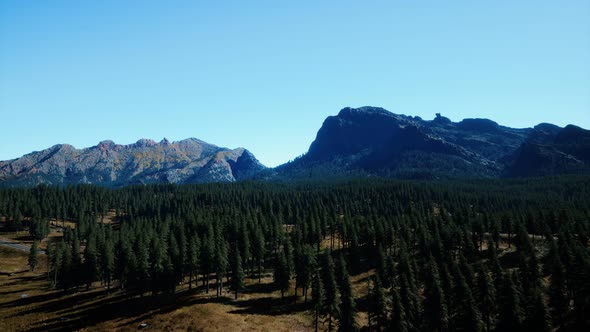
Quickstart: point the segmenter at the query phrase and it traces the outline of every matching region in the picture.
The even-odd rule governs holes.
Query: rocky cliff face
[[[152,140],[142,139],[131,145],[120,145],[110,141],[103,141],[93,147],[78,150],[71,145],[61,144],[39,152],[34,152],[17,159],[0,162],[0,183],[6,185],[67,184],[88,183],[112,186],[146,183],[187,183],[210,182],[230,182],[246,178],[266,168],[247,150],[242,148],[232,150],[215,146],[197,139],[192,138],[172,143],[165,139],[158,143]]]
[[[276,173],[285,177],[309,177],[334,174],[343,175],[364,175],[369,174],[407,178],[481,177],[526,176],[588,172],[590,168],[590,131],[574,126],[563,128],[547,124],[542,124],[534,128],[516,129],[502,126],[488,119],[465,119],[459,122],[454,122],[438,113],[435,119],[428,121],[416,117],[394,114],[382,108],[370,107],[345,108],[336,116],[330,116],[325,120],[307,154],[289,163],[277,168]]]

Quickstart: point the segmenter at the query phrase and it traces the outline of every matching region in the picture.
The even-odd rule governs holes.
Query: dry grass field
[[[0,303],[0,331],[47,331],[70,330],[95,331],[133,331],[138,329],[142,323],[148,324],[143,330],[164,331],[308,331],[312,329],[312,316],[309,311],[309,306],[300,299],[295,303],[293,295],[281,300],[280,293],[271,287],[272,278],[268,275],[262,280],[262,285],[253,280],[235,302],[231,292],[218,299],[213,288],[208,295],[200,287],[189,291],[184,284],[175,294],[146,295],[142,297],[114,290],[109,293],[97,283],[90,291],[81,290],[66,293],[49,289],[44,256],[40,256],[41,266],[34,272],[27,271],[27,253],[7,248],[0,248]]]
[[[83,288],[66,292],[50,289],[46,273],[47,269],[45,255],[39,255],[40,266],[33,272],[29,271],[27,264],[28,253],[10,248],[0,247],[0,331],[134,331],[139,329],[155,331],[313,331],[313,316],[310,303],[304,303],[300,289],[295,299],[293,287],[282,300],[279,291],[272,286],[272,274],[268,270],[259,285],[257,278],[246,280],[246,288],[235,302],[232,292],[224,293],[222,297],[216,299],[214,282],[208,295],[202,286],[189,290],[186,284],[179,286],[175,294],[144,295],[128,294],[121,290],[113,289],[109,292],[97,282],[88,292]],[[368,284],[366,280],[376,272],[371,270],[350,277],[357,304],[357,320],[359,327],[366,329],[367,321],[366,297]],[[2,236],[15,242],[31,245],[26,233],[15,233]],[[504,241],[501,246],[504,264],[509,265],[511,250],[506,250],[507,245]],[[52,227],[50,239],[60,238],[61,232]],[[321,245],[325,248],[329,248],[331,240],[327,238]],[[320,324],[320,330],[327,330],[327,325]],[[335,240],[335,250],[340,246]],[[487,245],[484,241],[484,251]]]

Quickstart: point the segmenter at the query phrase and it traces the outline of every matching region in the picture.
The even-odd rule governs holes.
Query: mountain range
[[[249,178],[266,168],[245,148],[232,149],[222,148],[193,138],[171,143],[165,138],[159,143],[152,140],[142,139],[131,145],[118,145],[111,141],[103,141],[92,147],[79,150],[68,144],[59,144],[42,151],[31,153],[17,159],[0,162],[0,183],[11,186],[28,186],[40,184],[57,184],[62,185],[83,183],[113,186],[154,183],[189,183],[212,182],[231,182]]]
[[[110,186],[153,183],[181,183],[230,182],[248,179],[284,179],[338,177],[343,176],[378,176],[425,179],[468,177],[475,178],[523,177],[568,174],[590,174],[590,131],[573,125],[562,128],[551,124],[542,123],[532,128],[519,129],[502,126],[489,119],[465,119],[456,123],[438,113],[433,120],[391,113],[383,108],[373,107],[343,108],[338,115],[327,117],[306,154],[276,168],[266,168],[245,148],[227,149],[193,138],[175,142],[142,139],[131,145],[120,145],[108,140],[89,148],[77,149],[67,144],[59,144],[42,151],[30,153],[19,158],[0,162],[0,186],[30,186],[44,183],[58,185],[89,183]]]

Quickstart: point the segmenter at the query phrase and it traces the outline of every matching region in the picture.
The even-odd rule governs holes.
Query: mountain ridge
[[[109,140],[103,140],[94,146],[78,149],[68,144],[57,144],[45,150],[35,151],[18,158],[0,162],[0,183],[11,186],[34,185],[43,183],[63,185],[67,184],[88,183],[115,186],[144,183],[187,183],[210,182],[231,182],[244,179],[265,168],[246,148],[230,149],[216,146],[195,138],[190,138],[179,141],[170,142],[165,138],[159,142],[143,138],[132,144],[122,145]]]
[[[438,113],[433,120],[424,120],[419,117],[393,113],[379,107],[364,106],[357,108],[345,107],[337,115],[327,117],[307,153],[295,160],[277,167],[274,175],[281,177],[313,177],[314,172],[319,176],[361,174],[405,178],[503,177],[552,175],[576,173],[590,173],[590,146],[589,131],[573,125],[562,128],[551,124],[542,123],[532,128],[512,128],[503,126],[492,120],[480,118],[469,118],[454,122]]]
[[[541,123],[531,128],[511,128],[486,118],[466,118],[456,123],[438,113],[433,120],[424,120],[419,117],[393,113],[381,107],[364,106],[357,108],[345,107],[338,114],[326,118],[306,153],[294,160],[273,168],[266,168],[245,148],[228,149],[194,138],[171,142],[165,138],[159,142],[144,138],[127,145],[117,144],[111,140],[100,141],[97,145],[80,149],[68,144],[56,144],[45,150],[32,152],[21,157],[0,162],[0,186],[29,186],[43,183],[58,185],[85,183],[113,186],[148,183],[178,183],[231,182],[249,179],[275,180],[351,176],[379,176],[415,179],[524,177],[569,174],[590,174],[590,131],[574,125],[562,127],[547,123]]]

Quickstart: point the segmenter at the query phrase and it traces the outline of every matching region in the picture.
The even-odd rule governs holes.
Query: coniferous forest
[[[354,331],[361,327],[356,312],[368,312],[363,328],[376,331],[577,331],[590,329],[590,178],[585,176],[556,177],[504,180],[463,180],[428,182],[381,179],[351,179],[291,183],[245,182],[230,184],[170,185],[135,186],[115,189],[89,185],[0,189],[0,217],[8,230],[28,229],[34,240],[28,265],[34,270],[42,256],[37,256],[37,241],[46,241],[50,222],[63,229],[63,236],[47,245],[48,284],[65,292],[101,286],[141,296],[174,293],[180,285],[219,297],[228,294],[239,301],[247,277],[255,280],[266,272],[272,273],[275,288],[285,297],[294,291],[307,304],[316,329]],[[350,277],[368,272],[366,291],[360,293],[351,286]],[[108,213],[114,214],[116,222],[104,222]]]

